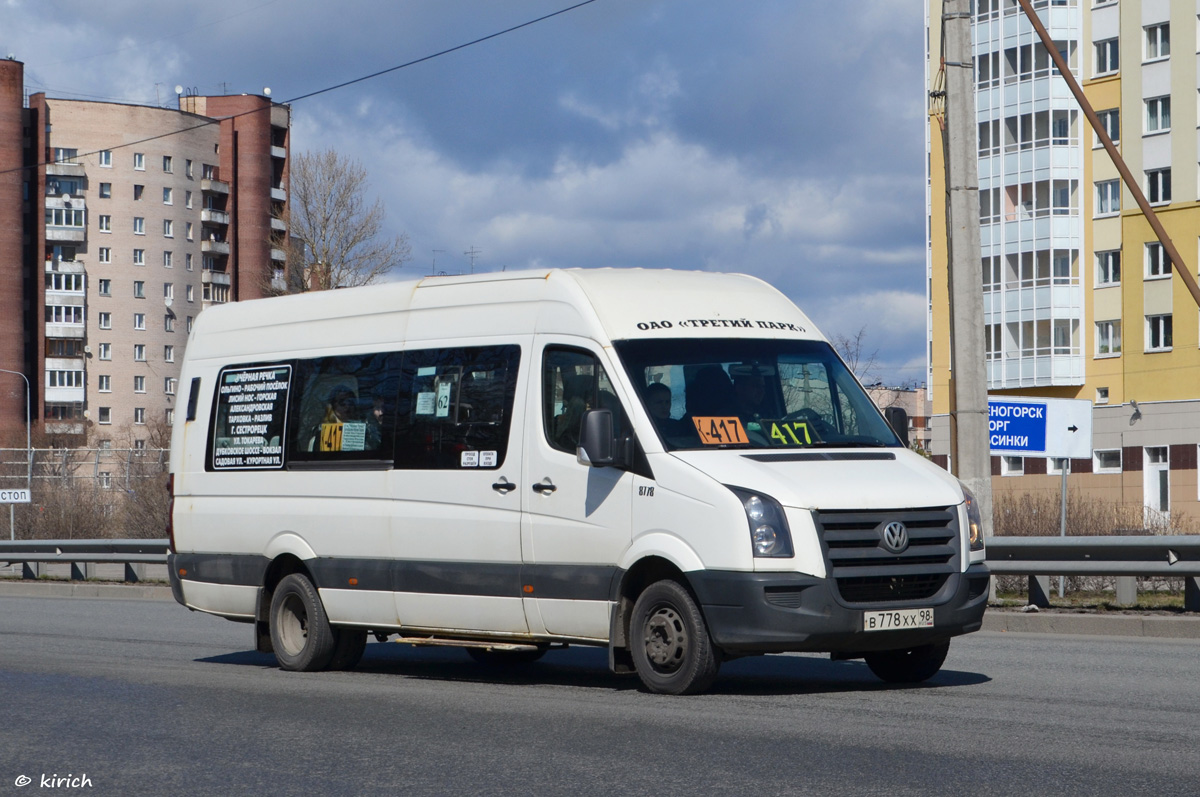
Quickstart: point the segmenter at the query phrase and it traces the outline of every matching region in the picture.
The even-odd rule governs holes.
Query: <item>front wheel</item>
[[[637,673],[645,686],[653,692],[675,695],[697,693],[706,690],[716,678],[720,664],[717,651],[711,640],[701,611],[686,588],[671,579],[653,583],[638,597],[632,612],[629,635],[632,659]]]
[[[948,653],[950,640],[943,641],[906,649],[868,653],[864,655],[867,665],[876,676],[888,683],[919,683],[927,680],[939,671]]]
[[[271,602],[269,625],[272,645],[281,669],[295,671],[319,671],[327,667],[335,651],[335,639],[319,596],[311,581],[302,574],[294,573],[283,578],[276,587]]]

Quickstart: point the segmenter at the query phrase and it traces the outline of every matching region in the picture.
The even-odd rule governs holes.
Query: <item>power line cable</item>
[[[279,104],[291,104],[340,89],[438,58],[485,42],[575,10],[592,3],[597,0],[583,0],[575,4],[479,38],[389,68],[300,95],[284,101]],[[75,157],[85,157],[103,152],[127,148],[173,136],[270,109],[274,103],[266,106],[249,110],[218,119],[208,119],[195,125],[98,150],[82,153]],[[55,161],[42,161],[34,164],[0,171],[0,175],[43,167]]]

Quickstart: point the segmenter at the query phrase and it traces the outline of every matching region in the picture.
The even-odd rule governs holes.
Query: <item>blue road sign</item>
[[[1046,429],[1047,421],[1046,404],[1042,402],[1031,402],[989,401],[989,433],[990,449],[1043,454],[1046,449]]]

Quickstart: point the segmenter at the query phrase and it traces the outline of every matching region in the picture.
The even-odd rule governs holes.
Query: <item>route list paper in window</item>
[[[213,469],[262,469],[283,467],[283,442],[291,377],[291,365],[279,365],[240,369],[232,369],[222,372],[219,385],[217,423],[214,430]]]

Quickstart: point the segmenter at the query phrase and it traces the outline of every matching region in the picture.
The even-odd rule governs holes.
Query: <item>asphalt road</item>
[[[0,795],[44,794],[43,777],[87,776],[86,785],[73,791],[101,794],[235,795],[340,794],[843,794],[1056,795],[1196,794],[1200,784],[1200,642],[984,632],[955,641],[943,672],[921,688],[883,686],[860,662],[833,662],[814,656],[777,656],[729,662],[710,694],[682,699],[641,692],[636,681],[609,675],[604,651],[579,648],[553,653],[520,673],[487,672],[460,651],[371,643],[358,671],[298,675],[277,670],[271,657],[251,652],[249,627],[194,613],[164,601],[0,597]]]

